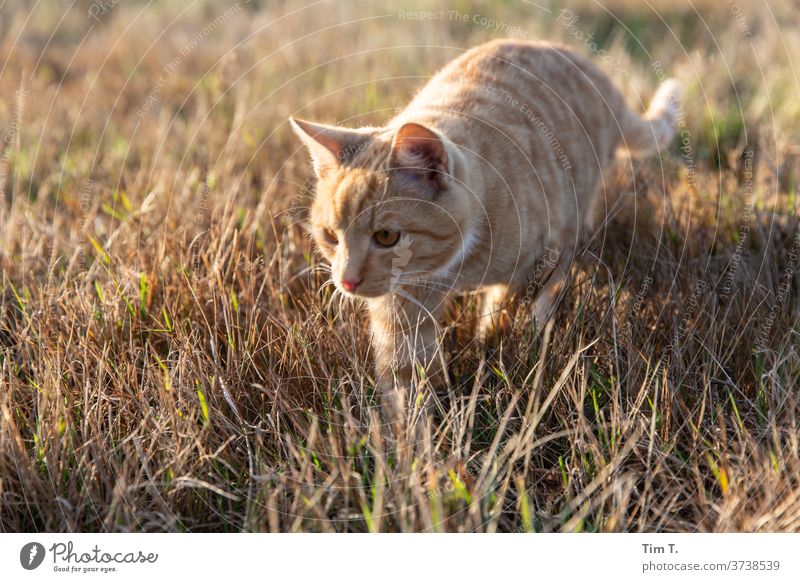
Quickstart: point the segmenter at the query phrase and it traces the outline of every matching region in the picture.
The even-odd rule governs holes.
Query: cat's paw
[[[510,329],[512,320],[512,315],[510,311],[510,296],[507,285],[495,285],[486,289],[481,297],[480,306],[480,313],[476,333],[477,338],[481,344],[485,345]]]
[[[537,298],[534,304],[532,316],[532,324],[538,329],[543,329],[545,325],[552,317],[555,311],[557,295],[557,290],[545,289]]]
[[[481,318],[478,325],[476,336],[481,345],[487,345],[492,343],[500,336],[508,331],[511,327],[512,318],[508,309],[502,309]]]

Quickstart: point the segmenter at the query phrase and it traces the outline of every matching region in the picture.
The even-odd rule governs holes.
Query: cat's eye
[[[333,230],[326,228],[322,230],[323,239],[330,245],[334,245],[338,244],[338,238]]]
[[[383,229],[385,230],[380,230],[374,233],[373,238],[376,244],[382,247],[388,248],[393,246],[399,241],[400,237],[400,233],[396,231],[392,231]]]

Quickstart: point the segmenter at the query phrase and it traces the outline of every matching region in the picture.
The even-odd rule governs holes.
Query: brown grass
[[[621,2],[571,4],[579,29],[594,37],[629,74],[611,71],[634,105],[645,102],[659,79],[652,60],[687,81],[684,134],[662,158],[621,164],[605,183],[610,217],[577,263],[551,328],[532,330],[528,305],[519,309],[512,329],[487,351],[470,342],[471,300],[457,301],[446,336],[453,387],[418,441],[411,420],[382,433],[376,414],[364,314],[321,290],[324,276],[300,224],[310,194],[309,164],[285,122],[289,115],[356,124],[386,120],[435,69],[465,48],[500,35],[474,22],[404,20],[397,11],[419,9],[417,3],[390,8],[381,3],[265,4],[200,3],[190,8],[147,8],[145,3],[121,0],[95,23],[84,0],[64,15],[59,3],[4,3],[0,11],[0,173],[0,531],[799,531],[800,525],[798,222],[798,172],[800,22],[790,2],[741,3],[743,21],[723,2],[657,2],[632,11]],[[558,5],[548,13],[531,5],[455,2],[451,9],[521,26],[528,37],[562,40],[588,53],[584,43],[556,22]]]

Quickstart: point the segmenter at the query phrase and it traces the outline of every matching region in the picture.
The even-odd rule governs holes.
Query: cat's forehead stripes
[[[389,166],[391,147],[389,139],[379,136],[370,140],[365,147],[357,151],[343,168],[337,177],[336,192],[336,197],[351,198],[356,200],[356,212],[352,212],[354,206],[350,206],[352,218],[369,206],[378,203],[386,197],[388,176],[386,171]]]
[[[387,189],[388,176],[386,171],[391,150],[391,141],[385,136],[375,136],[361,148],[352,153],[352,157],[343,162],[341,167],[318,184],[318,197],[317,210],[326,217],[331,226],[345,229],[356,220],[363,223],[373,222],[381,203],[390,194]]]
[[[385,180],[378,174],[373,171],[365,169],[351,169],[346,172],[342,172],[325,188],[327,199],[324,203],[329,207],[331,219],[339,226],[345,228],[356,220],[362,221],[374,219],[377,204],[382,198],[385,187]]]

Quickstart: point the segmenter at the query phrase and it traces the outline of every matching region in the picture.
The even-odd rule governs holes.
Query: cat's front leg
[[[382,414],[387,421],[405,413],[405,409],[421,404],[421,408],[429,408],[435,395],[432,391],[444,372],[440,335],[440,320],[446,298],[446,293],[422,287],[410,290],[403,289],[381,297],[369,300],[368,304],[370,317],[377,383],[381,398]],[[422,397],[421,403],[417,399]]]
[[[554,249],[547,249],[550,253],[543,264],[553,268],[537,296],[534,305],[534,317],[538,326],[543,326],[553,314],[557,297],[562,287],[567,280],[574,255],[574,250],[570,247],[564,253]]]
[[[516,294],[511,286],[503,284],[490,285],[482,290],[479,299],[479,310],[476,337],[482,343],[486,343],[495,335],[507,329],[510,325],[511,315],[508,310],[511,300]]]

